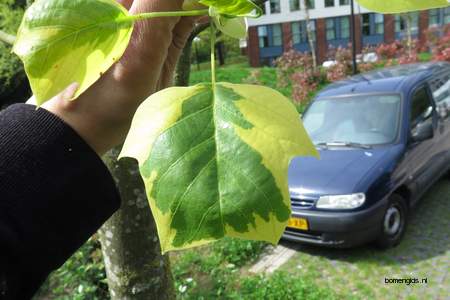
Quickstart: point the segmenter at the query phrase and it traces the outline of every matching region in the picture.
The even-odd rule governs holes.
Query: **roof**
[[[442,62],[433,62],[429,63],[423,63],[395,66],[365,73],[353,76],[341,81],[336,82],[329,85],[318,94],[317,98],[362,93],[370,93],[383,92],[388,93],[393,92],[400,93],[408,90],[408,88],[413,86],[424,79],[445,70],[450,70],[450,63]]]

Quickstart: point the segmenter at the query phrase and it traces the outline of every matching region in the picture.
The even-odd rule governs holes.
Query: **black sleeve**
[[[30,105],[22,104],[12,106],[0,113],[0,299],[30,299],[50,272],[61,266],[120,206],[120,198],[113,179],[100,158],[82,139],[75,131],[53,114]]]

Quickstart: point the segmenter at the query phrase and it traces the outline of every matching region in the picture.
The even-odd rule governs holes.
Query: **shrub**
[[[109,295],[105,269],[102,257],[100,244],[96,237],[94,236],[68,260],[65,263],[62,267],[50,275],[46,283],[41,289],[36,299],[65,299],[69,300],[96,299],[109,299]]]
[[[314,70],[312,56],[307,53],[301,53],[294,50],[290,50],[277,59],[275,65],[277,69],[277,84],[279,88],[282,88],[292,84],[292,98],[295,104],[306,104],[311,98],[311,97],[321,83],[325,80],[323,75],[319,69]]]
[[[328,68],[326,77],[328,81],[332,82],[340,80],[352,74],[352,53],[350,48],[345,48],[339,47],[337,48],[330,48],[328,52],[328,57],[335,61],[335,64]]]
[[[406,64],[419,62],[418,49],[418,41],[413,39],[410,51],[409,51],[407,46],[405,45],[406,41],[396,41],[392,43],[388,44],[381,44],[376,48],[376,52],[379,58],[386,61],[386,66],[390,66],[396,64],[396,63],[401,64]]]
[[[432,59],[438,61],[446,61],[450,62],[450,24],[447,24],[442,30],[438,28],[430,28],[426,33],[428,44],[432,51]]]
[[[313,94],[317,89],[321,81],[323,81],[321,71],[314,71],[310,70],[306,72],[296,72],[291,76],[292,80],[292,93],[293,99],[296,103],[303,104],[307,104]]]
[[[25,80],[25,76],[22,65],[18,57],[11,53],[11,46],[4,43],[5,42],[0,41],[0,108],[4,103],[6,98]],[[2,0],[0,3],[0,30],[13,34],[16,32],[24,12],[22,8],[14,5],[16,1],[10,0]]]
[[[299,72],[308,72],[313,69],[313,63],[312,56],[306,53],[302,53],[295,50],[290,50],[282,54],[283,55],[276,59],[275,64],[277,72],[277,83],[278,87],[285,87],[291,82],[293,74]]]
[[[391,60],[397,57],[398,53],[400,52],[404,52],[404,45],[398,41],[388,44],[381,44],[376,48],[375,52],[377,53],[378,57],[384,60]]]
[[[232,298],[237,299],[259,300],[260,299],[273,299],[298,300],[302,299],[317,300],[338,299],[330,289],[319,287],[310,279],[294,276],[285,272],[277,272],[271,276],[267,276],[260,275],[249,277],[243,280],[238,291],[234,293]]]

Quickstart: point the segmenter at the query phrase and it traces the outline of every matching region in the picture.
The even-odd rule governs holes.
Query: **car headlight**
[[[357,194],[341,195],[329,195],[320,197],[316,205],[317,208],[326,209],[353,209],[359,207],[364,203],[366,198],[364,193],[355,193]]]

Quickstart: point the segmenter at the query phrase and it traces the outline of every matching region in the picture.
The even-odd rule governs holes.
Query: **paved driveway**
[[[369,246],[346,250],[329,249],[307,246],[301,246],[295,243],[283,242],[283,245],[298,251],[281,269],[292,272],[294,276],[306,275],[315,277],[318,284],[327,285],[344,298],[369,299],[450,299],[450,195],[450,179],[442,179],[431,188],[411,215],[409,227],[402,242],[398,247],[385,251],[381,251]],[[410,278],[427,279],[427,283],[421,283],[413,284],[385,283],[385,278]]]

